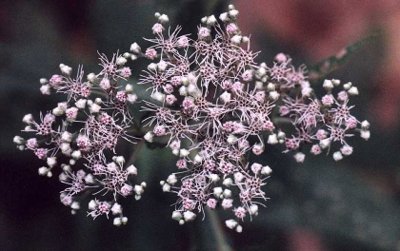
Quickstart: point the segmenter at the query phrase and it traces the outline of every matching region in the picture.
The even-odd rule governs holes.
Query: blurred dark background
[[[194,32],[202,16],[224,12],[229,2],[214,0],[197,1],[191,0],[107,0],[11,1],[3,0],[0,4],[0,110],[1,114],[0,163],[0,250],[291,250],[295,251],[352,250],[400,250],[400,73],[400,10],[397,0],[366,1],[308,0],[301,1],[241,0],[233,2],[241,12],[239,22],[244,33],[251,34],[253,50],[263,50],[257,60],[270,63],[277,52],[285,52],[293,57],[295,65],[305,64],[311,66],[340,51],[345,47],[373,34],[377,34],[350,55],[346,63],[327,76],[353,82],[362,94],[353,100],[356,105],[353,111],[361,119],[368,119],[372,125],[372,138],[367,142],[354,138],[355,154],[338,163],[325,156],[308,157],[303,165],[295,164],[291,157],[281,153],[281,149],[270,148],[265,158],[274,171],[265,190],[270,199],[253,222],[244,223],[244,232],[240,234],[226,231],[217,215],[210,215],[202,222],[200,218],[192,224],[180,226],[170,218],[174,195],[161,193],[158,183],[175,167],[168,151],[143,148],[138,155],[137,165],[143,167],[141,178],[146,180],[149,186],[141,201],[125,200],[125,214],[130,218],[127,226],[117,228],[105,219],[92,220],[82,211],[73,216],[59,201],[59,191],[63,189],[56,178],[48,179],[37,175],[37,168],[42,165],[30,153],[17,151],[11,141],[22,127],[21,117],[27,113],[39,114],[40,110],[50,110],[56,102],[55,98],[41,96],[39,90],[39,78],[48,77],[57,71],[60,62],[76,67],[80,63],[88,69],[96,69],[98,51],[110,54],[118,50],[126,52],[133,41],[142,42],[142,37],[150,37],[155,11],[168,14],[173,25],[182,24],[186,33]]]

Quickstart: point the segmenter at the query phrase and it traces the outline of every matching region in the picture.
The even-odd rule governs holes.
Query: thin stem
[[[208,215],[211,224],[212,232],[215,238],[216,242],[217,251],[233,251],[233,250],[229,244],[226,237],[224,232],[220,223],[219,217],[216,212],[206,207],[206,212]]]

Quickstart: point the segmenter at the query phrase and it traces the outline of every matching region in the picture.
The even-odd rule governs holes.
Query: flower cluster
[[[163,191],[175,193],[178,199],[171,217],[181,224],[193,220],[207,208],[212,209],[221,208],[231,215],[224,223],[229,228],[241,233],[243,219],[256,217],[260,208],[268,198],[262,189],[273,170],[266,164],[250,161],[255,156],[263,154],[268,145],[282,145],[285,152],[293,152],[296,162],[303,162],[307,151],[315,155],[333,150],[333,158],[337,161],[354,152],[347,139],[358,131],[365,140],[370,137],[368,121],[360,122],[351,112],[350,97],[358,94],[358,89],[350,83],[341,84],[339,80],[325,80],[323,84],[326,94],[319,99],[307,78],[306,66],[294,67],[290,57],[281,53],[276,56],[272,64],[256,63],[257,52],[250,50],[250,38],[243,35],[237,24],[238,11],[230,4],[228,12],[222,13],[218,19],[212,15],[203,18],[195,36],[180,34],[181,28],[172,29],[166,25],[169,21],[168,15],[156,13],[157,22],[152,27],[154,38],[145,39],[152,45],[144,50],[135,42],[130,47],[130,51],[122,55],[114,54],[110,61],[105,55],[100,55],[101,73],[89,73],[85,82],[82,67],[78,68],[76,78],[71,77],[72,69],[68,66],[60,64],[62,75],[54,75],[48,80],[42,78],[40,91],[44,94],[49,94],[53,91],[67,95],[67,100],[35,121],[32,115],[26,115],[23,120],[27,125],[23,131],[37,135],[32,138],[25,139],[17,136],[13,139],[19,148],[32,150],[38,158],[47,161],[47,166],[39,168],[39,174],[50,176],[57,163],[61,163],[60,181],[68,186],[61,194],[61,201],[75,212],[79,207],[80,196],[88,190],[94,197],[89,203],[89,215],[95,218],[100,215],[115,214],[114,225],[127,223],[117,198],[135,194],[136,199],[140,198],[146,184],[132,185],[131,177],[137,174],[137,170],[132,164],[126,167],[124,157],[115,155],[117,143],[122,139],[132,143],[135,139],[128,132],[134,125],[129,105],[137,101],[132,85],[125,83],[131,74],[131,69],[125,66],[128,60],[143,58],[151,61],[140,75],[139,85],[148,87],[150,99],[143,97],[144,103],[141,109],[150,115],[143,120],[143,127],[150,130],[142,137],[149,142],[164,140],[174,155],[178,156],[176,171],[160,182]]]
[[[142,75],[139,84],[150,85],[151,95],[155,102],[148,102],[143,109],[152,113],[145,124],[153,129],[144,136],[147,141],[152,142],[155,137],[163,137],[168,139],[168,146],[179,158],[176,164],[178,170],[160,183],[164,192],[174,192],[178,197],[172,217],[181,224],[194,219],[198,213],[202,213],[206,207],[212,209],[219,207],[232,213],[233,217],[225,221],[227,227],[241,233],[242,227],[239,223],[247,217],[251,218],[258,214],[258,208],[267,198],[262,188],[272,171],[266,163],[249,162],[249,156],[262,154],[267,144],[285,144],[287,151],[296,151],[295,159],[301,163],[306,155],[300,151],[302,146],[316,141],[311,148],[311,153],[318,154],[336,141],[342,144],[340,150],[334,152],[333,156],[336,161],[352,153],[352,148],[345,140],[361,124],[351,113],[348,104],[349,96],[358,94],[358,89],[349,83],[344,85],[344,89],[334,97],[331,89],[341,83],[336,80],[326,80],[324,86],[328,93],[319,101],[308,81],[305,65],[296,69],[287,55],[281,54],[276,55],[272,67],[264,63],[258,64],[254,61],[258,53],[251,51],[249,37],[242,35],[236,22],[238,11],[231,5],[229,11],[220,15],[219,22],[215,16],[204,17],[195,38],[179,34],[179,27],[172,31],[164,26],[168,19],[165,15],[156,15],[158,21],[153,27],[154,38],[147,40],[154,44],[143,52],[135,42],[130,48],[134,56],[141,55],[152,61]],[[288,122],[294,130],[285,132],[279,127],[281,122]],[[364,121],[362,132],[363,138],[368,138],[368,123]]]
[[[302,83],[301,95],[291,95],[289,91],[285,88],[288,78],[286,77],[273,87],[278,88],[284,96],[282,102],[278,107],[281,118],[288,118],[293,126],[295,132],[289,137],[285,137],[285,143],[286,151],[295,151],[294,156],[297,162],[304,162],[306,145],[312,145],[309,149],[310,153],[314,155],[320,155],[324,150],[328,152],[334,144],[338,145],[337,150],[333,150],[332,156],[335,161],[339,161],[345,156],[351,155],[353,151],[353,147],[346,141],[358,131],[361,137],[368,141],[370,134],[368,121],[359,122],[356,117],[351,114],[351,110],[354,106],[349,106],[349,100],[350,96],[358,95],[358,89],[349,82],[342,85],[340,80],[335,79],[329,80],[325,80],[323,84],[326,94],[319,100],[315,95],[307,82]],[[282,54],[277,56],[283,60],[279,62],[279,66],[285,68],[287,62],[291,60]],[[271,143],[275,142],[276,135],[270,135],[268,140]],[[333,92],[336,87],[341,89],[337,93]]]
[[[124,156],[116,156],[116,146],[121,139],[131,142],[136,139],[127,132],[133,125],[132,117],[129,111],[129,106],[136,101],[137,97],[132,90],[132,85],[126,84],[126,80],[131,74],[130,68],[124,66],[126,59],[115,54],[110,61],[105,55],[100,55],[101,72],[97,74],[91,73],[87,75],[87,81],[83,80],[84,75],[83,68],[79,66],[75,79],[71,76],[72,68],[63,64],[60,65],[61,75],[55,74],[48,80],[44,78],[40,80],[42,94],[49,95],[53,92],[63,94],[67,96],[66,102],[61,102],[51,111],[40,115],[40,120],[35,120],[32,114],[24,115],[23,122],[27,125],[23,131],[32,135],[33,137],[25,139],[19,136],[14,137],[14,141],[21,150],[31,150],[40,159],[45,160],[47,165],[39,168],[39,174],[51,177],[56,166],[61,166],[59,181],[68,186],[60,193],[60,199],[63,204],[71,208],[73,213],[80,208],[80,201],[85,194],[90,194],[95,197],[89,202],[88,214],[94,218],[100,215],[114,215],[114,225],[120,225],[127,222],[127,218],[122,215],[122,207],[117,201],[119,197],[124,197],[134,194],[139,199],[146,184],[132,185],[132,177],[137,175],[137,168],[132,165],[126,166]]]

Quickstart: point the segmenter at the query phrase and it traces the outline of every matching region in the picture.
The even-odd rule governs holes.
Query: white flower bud
[[[234,17],[234,18],[237,17],[238,13],[239,15],[239,11],[235,9],[233,9],[229,11],[229,16]]]
[[[59,67],[62,73],[66,75],[70,75],[72,71],[72,68],[64,64],[60,64]]]
[[[336,79],[332,79],[332,83],[336,86],[337,86],[342,82],[340,80]]]
[[[354,86],[352,87],[348,90],[348,93],[353,96],[355,96],[359,94],[358,88]]]
[[[40,78],[39,82],[41,82],[39,83],[43,85],[48,83],[48,80],[45,78]]]
[[[199,97],[203,94],[202,93],[195,84],[192,83],[187,86],[187,90],[188,94],[194,97]]]
[[[95,182],[94,176],[91,174],[87,174],[84,179],[87,184],[94,184]]]
[[[113,219],[113,225],[116,226],[121,226],[122,222],[120,217],[117,217]]]
[[[116,64],[119,66],[125,65],[127,63],[127,59],[122,56],[119,56],[116,60]]]
[[[224,210],[231,208],[233,206],[232,202],[234,201],[231,199],[225,199],[227,198],[223,199],[221,205]]]
[[[168,65],[165,61],[161,60],[158,64],[157,62],[157,66],[158,70],[162,72],[165,71],[168,66]]]
[[[173,211],[172,214],[171,218],[177,221],[180,221],[182,218],[182,214],[178,211]]]
[[[95,103],[93,103],[89,108],[90,113],[99,113],[101,108],[101,106]]]
[[[370,131],[368,130],[361,130],[360,134],[361,138],[366,139],[364,140],[368,140],[370,137]]]
[[[270,91],[275,91],[276,89],[276,85],[273,83],[269,82],[267,85],[267,90]]]
[[[125,90],[128,94],[129,93],[133,92],[133,85],[132,84],[128,84],[125,86]]]
[[[242,40],[242,36],[240,35],[234,35],[231,39],[230,41],[235,44],[239,45],[240,44]]]
[[[225,180],[224,178],[223,185],[228,187],[232,185],[233,185],[233,180],[230,178],[226,178]]]
[[[269,97],[273,100],[276,101],[280,96],[280,94],[276,91],[272,91],[269,93]]]
[[[194,158],[194,163],[197,163],[195,164],[200,163],[201,163],[203,159],[198,153]]]
[[[213,189],[213,193],[216,197],[220,197],[223,192],[223,191],[222,187],[214,187]]]
[[[170,174],[172,175],[169,175],[166,181],[167,182],[172,185],[176,184],[177,180],[177,178],[175,174]]]
[[[224,198],[230,198],[232,195],[232,191],[229,189],[224,189],[223,194]]]
[[[333,153],[333,159],[336,161],[342,160],[343,158],[343,156],[341,152],[337,151]]]
[[[75,210],[79,210],[80,209],[80,205],[79,202],[75,201],[71,204],[71,206],[70,207]]]
[[[13,141],[15,144],[19,145],[24,144],[25,141],[24,138],[23,138],[20,136],[14,136]]]
[[[179,89],[179,94],[182,96],[187,96],[187,90],[186,86],[181,86]]]
[[[43,166],[44,167],[40,167],[38,170],[38,174],[42,176],[47,175],[47,174],[49,170],[48,168]]]
[[[82,155],[80,150],[76,150],[72,152],[71,157],[76,160],[81,158]]]
[[[276,134],[272,134],[268,136],[268,138],[267,143],[273,145],[278,143],[278,139]]]
[[[96,200],[91,200],[88,204],[88,209],[91,210],[95,210],[97,205],[98,204],[94,201]]]
[[[212,181],[213,182],[217,182],[221,179],[220,178],[218,174],[210,174],[209,177]]]
[[[225,13],[220,14],[219,19],[224,22],[229,21],[228,13],[227,12],[223,12]]]
[[[368,130],[370,126],[370,123],[366,120],[365,120],[361,122],[361,128],[364,130]]]
[[[262,165],[258,163],[253,163],[250,168],[251,169],[253,173],[257,175],[261,170],[262,169]]]
[[[96,81],[97,79],[97,78],[95,74],[96,73],[89,73],[87,76],[87,80],[92,83]]]
[[[123,165],[125,161],[125,158],[122,156],[116,156],[115,159],[112,159],[118,164]]]
[[[64,114],[64,110],[63,110],[59,107],[55,107],[52,111],[52,113],[56,116],[60,116]]]
[[[135,185],[134,188],[134,190],[137,195],[141,195],[144,191],[143,186],[139,185]]]
[[[154,136],[154,134],[153,133],[149,131],[150,132],[148,132],[144,135],[144,139],[148,142],[151,142],[149,143],[153,142]]]
[[[51,90],[50,85],[44,84],[46,85],[42,85],[40,88],[40,92],[44,95],[50,95],[51,92],[49,91]]]
[[[152,98],[157,101],[162,102],[166,101],[165,100],[165,94],[164,94],[160,92],[157,91],[151,94],[151,98]]]
[[[57,161],[56,157],[48,157],[47,160],[47,164],[50,168],[54,167],[57,163]]]
[[[257,215],[258,213],[258,205],[254,204],[251,204],[249,208],[249,213],[252,215]]]
[[[94,103],[99,104],[99,105],[103,103],[102,99],[98,97],[96,98],[95,99]]]
[[[147,67],[148,70],[152,71],[156,71],[157,69],[157,64],[155,63],[150,63]]]
[[[114,203],[111,209],[111,211],[113,215],[117,215],[122,213],[122,208],[120,204],[116,203]]]
[[[225,92],[220,95],[221,100],[225,103],[229,102],[231,99],[231,93],[225,91]]]
[[[132,164],[130,165],[126,168],[126,172],[127,171],[129,175],[137,175],[137,168]]]
[[[328,79],[324,80],[323,84],[323,88],[327,89],[325,90],[330,90],[334,88],[334,85],[332,81],[330,80],[326,80]]]
[[[237,171],[234,175],[235,182],[238,183],[242,181],[244,177],[244,175],[242,173],[238,172]]]
[[[277,137],[278,135],[278,139],[283,139],[287,136],[286,135],[283,131],[279,131]]]
[[[27,114],[23,117],[22,121],[27,124],[32,124],[30,123],[34,122],[33,115],[31,114]]]
[[[135,94],[128,94],[127,97],[127,101],[132,104],[136,102],[137,100],[137,95]]]
[[[230,134],[227,139],[227,143],[229,144],[233,144],[237,142],[238,138],[232,134]]]
[[[65,142],[71,142],[72,140],[72,134],[70,132],[64,131],[61,135],[61,140]]]
[[[352,86],[352,82],[348,82],[344,84],[343,83],[343,87],[345,90],[349,90]]]
[[[126,223],[127,225],[128,219],[127,217],[122,217],[121,221],[123,222],[121,223],[125,225]]]
[[[169,184],[165,183],[162,187],[162,191],[164,192],[168,192],[171,191],[171,186]]]
[[[190,153],[187,149],[180,149],[180,157],[187,157]]]
[[[238,224],[236,220],[232,219],[227,220],[225,221],[225,225],[230,229],[234,229]]]
[[[331,143],[331,140],[329,138],[325,138],[327,139],[320,140],[319,144],[322,149],[325,149],[329,147]]]
[[[79,100],[75,102],[75,106],[80,109],[84,109],[86,105],[87,100],[85,99],[79,99]]]
[[[185,211],[183,214],[184,220],[187,221],[192,221],[196,218],[196,214],[190,211]]]
[[[136,54],[139,54],[141,51],[141,49],[139,45],[135,42],[133,43],[132,43],[130,47],[130,51]]]
[[[309,97],[311,94],[313,90],[312,88],[308,87],[303,87],[301,90],[302,96],[305,97]]]
[[[213,15],[212,15],[208,17],[207,20],[207,24],[212,26],[213,25],[217,22],[216,17]]]
[[[301,152],[297,152],[294,156],[294,157],[296,161],[296,162],[301,163],[303,163],[305,159],[305,154]]]
[[[66,172],[71,172],[71,167],[69,165],[63,164],[62,165],[62,170]]]
[[[111,83],[109,79],[105,77],[100,81],[99,86],[104,90],[109,90],[111,87]]]
[[[263,166],[261,170],[261,174],[266,175],[270,175],[272,173],[272,169],[267,165],[268,166]]]
[[[163,15],[160,15],[158,19],[160,21],[158,22],[165,23],[169,22],[169,17],[165,14],[161,14]]]
[[[189,78],[185,76],[182,76],[180,79],[181,83],[186,86],[189,84]]]

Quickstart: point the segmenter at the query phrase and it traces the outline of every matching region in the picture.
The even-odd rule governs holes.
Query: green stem
[[[206,208],[206,212],[209,218],[212,232],[215,238],[216,242],[217,251],[233,251],[233,250],[229,244],[226,237],[221,225],[219,218],[216,212],[215,211],[208,208]]]

